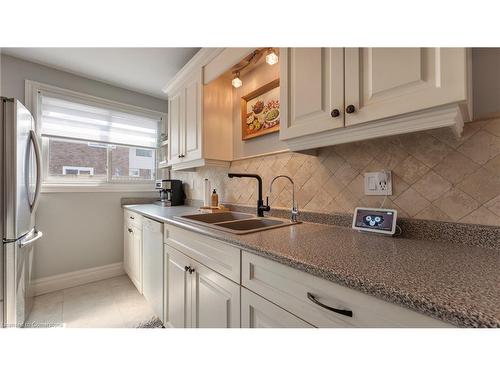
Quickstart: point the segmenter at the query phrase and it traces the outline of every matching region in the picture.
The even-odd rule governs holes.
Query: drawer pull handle
[[[136,218],[132,216],[128,217],[133,220]]]
[[[129,228],[128,227],[128,231],[129,233],[133,233],[133,230]]]
[[[194,271],[195,273],[195,269],[189,266],[185,266],[185,272],[189,272],[191,275]]]
[[[353,315],[352,311],[348,310],[337,309],[326,305],[318,301],[314,295],[308,292],[307,295],[308,299],[312,301],[314,303],[326,309],[341,315],[352,317]]]

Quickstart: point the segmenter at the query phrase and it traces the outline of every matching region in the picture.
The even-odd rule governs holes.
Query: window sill
[[[110,183],[81,183],[77,184],[73,183],[60,183],[46,182],[42,184],[41,193],[52,193],[67,192],[65,193],[78,192],[84,193],[89,192],[155,192],[155,187],[154,183],[144,184],[132,184]]]

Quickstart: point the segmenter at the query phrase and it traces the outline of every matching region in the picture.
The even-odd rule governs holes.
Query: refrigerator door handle
[[[43,232],[39,231],[35,229],[34,232],[34,236],[26,240],[21,240],[20,243],[20,248],[22,248],[33,243],[39,239],[43,236]]]
[[[31,207],[31,211],[34,212],[38,206],[41,190],[41,156],[40,147],[35,130],[30,130],[30,137],[34,147],[36,164],[36,185],[34,198]]]

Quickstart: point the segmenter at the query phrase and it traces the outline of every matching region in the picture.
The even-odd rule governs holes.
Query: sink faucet
[[[275,180],[279,178],[285,178],[289,180],[291,182],[292,186],[292,198],[291,217],[291,221],[293,222],[297,222],[297,218],[299,214],[299,212],[295,199],[295,192],[294,183],[292,179],[288,176],[284,175],[278,175],[271,180],[269,188],[269,193],[273,192],[272,191],[272,186]],[[267,196],[267,200],[268,202],[268,198]]]
[[[262,180],[260,176],[256,174],[233,173],[232,173],[228,173],[228,177],[230,178],[237,177],[244,177],[253,178],[257,179],[258,183],[258,192],[257,211],[257,215],[260,217],[264,217],[264,211],[268,211],[270,210],[270,206],[268,204],[268,197],[267,200],[266,205],[264,205],[262,197]]]

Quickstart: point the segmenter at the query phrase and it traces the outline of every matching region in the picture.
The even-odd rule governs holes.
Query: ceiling
[[[200,48],[2,48],[2,53],[92,79],[100,81],[116,86],[164,99],[167,95],[161,90]]]

